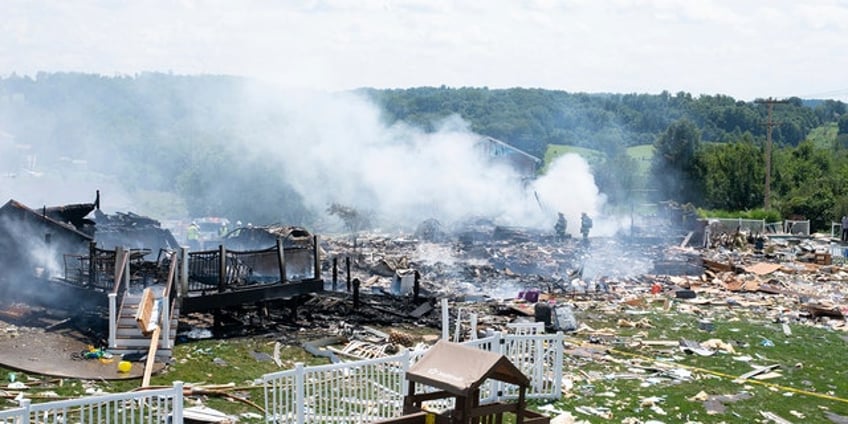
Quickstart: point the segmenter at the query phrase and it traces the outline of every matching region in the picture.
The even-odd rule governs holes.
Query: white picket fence
[[[423,356],[426,350],[404,351],[397,355],[360,361],[308,367],[299,362],[294,369],[268,374],[262,377],[265,395],[266,423],[367,423],[400,415],[408,386],[405,376],[406,371]],[[175,382],[171,388],[158,389],[92,396],[84,398],[33,404],[25,398],[19,407],[0,411],[0,424],[61,423],[183,423],[183,383]],[[462,344],[480,349],[503,354],[530,378],[530,386],[525,394],[528,399],[559,399],[561,391],[564,341],[564,334],[535,334],[530,331],[524,334],[507,334],[495,333],[491,336],[467,341]],[[481,388],[481,401],[515,400],[518,396],[517,386],[491,380]],[[435,401],[427,408],[442,409],[454,407],[450,401]]]
[[[300,362],[291,370],[264,375],[266,421],[281,423],[329,422],[367,422],[395,416],[400,409],[403,401],[402,387],[411,356],[407,350],[398,355],[355,362],[307,367]]]
[[[394,356],[337,364],[307,367],[299,362],[294,369],[264,375],[266,422],[299,424],[332,422],[366,424],[377,420],[399,416],[402,412],[403,399],[409,387],[404,374],[426,351],[404,351]],[[485,350],[503,354],[530,378],[531,383],[525,395],[529,399],[559,399],[561,392],[564,334],[504,335],[496,333],[489,337],[467,341],[463,344]],[[481,390],[481,401],[517,399],[519,390],[516,386],[490,380]],[[441,401],[426,405],[434,409],[453,408],[450,402]]]
[[[29,421],[25,421],[28,417],[27,406],[21,406],[21,407],[5,410],[0,411],[0,424],[21,424]],[[28,405],[29,400],[24,400],[21,404]]]
[[[0,411],[0,423],[5,424],[66,423],[92,424],[97,423],[160,423],[183,424],[183,382],[174,382],[172,387],[168,388],[92,396],[78,399],[64,400],[33,404],[27,399],[23,399],[19,408]]]

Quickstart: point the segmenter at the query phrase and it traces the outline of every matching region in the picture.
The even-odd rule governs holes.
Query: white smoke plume
[[[446,225],[471,217],[488,217],[500,224],[544,228],[552,228],[558,210],[564,212],[571,223],[570,230],[576,231],[581,211],[594,215],[600,212],[604,201],[596,186],[588,164],[577,155],[567,155],[554,162],[547,173],[527,186],[510,166],[484,157],[473,146],[483,137],[468,130],[467,124],[455,116],[444,120],[436,132],[429,133],[402,123],[387,125],[381,118],[379,109],[367,99],[353,94],[299,93],[275,93],[251,91],[246,95],[243,119],[244,127],[252,136],[249,148],[262,153],[266,158],[275,159],[284,170],[287,182],[293,186],[313,210],[321,211],[334,202],[377,213],[385,225],[411,227],[428,218],[436,218]]]
[[[14,135],[6,130],[8,117],[3,115],[9,111],[0,104],[0,205],[10,199],[16,200],[34,209],[49,206],[93,202],[98,188],[107,198],[103,207],[109,211],[130,209],[134,205],[126,187],[128,182],[103,173],[104,163],[113,163],[119,160],[114,154],[110,155],[102,152],[104,145],[99,149],[84,149],[79,146],[79,140],[72,138],[63,141],[66,151],[57,151],[48,147],[44,140],[27,133]],[[95,127],[99,118],[95,116],[80,116],[75,121],[78,127]],[[44,127],[51,127],[54,123],[45,122]],[[65,111],[57,111],[56,114],[61,114]]]
[[[11,281],[22,280],[28,277],[37,276],[42,277],[63,275],[63,268],[59,261],[62,254],[67,252],[59,252],[55,244],[51,244],[43,237],[44,231],[39,231],[34,225],[30,225],[24,222],[16,222],[6,217],[0,217],[0,236],[7,238],[0,245],[7,249],[14,246],[22,250],[14,252],[5,252],[6,256],[15,257],[11,262],[8,257],[3,277]]]
[[[599,192],[588,164],[583,158],[576,154],[570,153],[560,157],[553,161],[545,175],[534,181],[533,187],[548,208],[563,213],[568,223],[568,233],[579,234],[580,221],[582,213],[588,214],[593,220],[592,234],[598,233],[598,227],[603,227],[604,221],[598,219],[598,215],[604,203],[604,196]]]
[[[14,198],[34,208],[92,201],[95,190],[101,189],[104,210],[150,213],[142,208],[137,194],[151,184],[130,178],[168,181],[167,187],[176,187],[183,169],[164,169],[156,160],[157,143],[170,143],[182,137],[228,143],[235,153],[224,166],[239,170],[239,179],[228,178],[227,172],[208,172],[196,183],[209,193],[185,193],[195,203],[205,204],[213,216],[228,212],[217,210],[222,202],[241,202],[258,211],[284,210],[292,205],[276,204],[260,195],[240,196],[247,184],[279,179],[280,184],[293,187],[312,212],[322,215],[332,203],[353,207],[362,212],[373,214],[383,229],[413,228],[426,219],[436,218],[446,227],[470,217],[491,217],[497,224],[552,229],[559,210],[568,217],[570,233],[578,235],[580,212],[587,212],[594,220],[593,235],[611,234],[616,226],[607,226],[602,216],[604,197],[598,190],[588,164],[577,155],[565,155],[550,165],[546,173],[528,184],[508,165],[483,157],[474,145],[483,137],[470,131],[467,123],[456,115],[443,120],[434,133],[403,123],[387,123],[377,106],[363,94],[279,91],[259,83],[240,81],[207,95],[194,93],[174,105],[152,94],[139,96],[145,115],[156,117],[143,130],[155,134],[144,154],[130,154],[124,139],[113,140],[111,133],[86,136],[85,128],[101,128],[103,116],[72,111],[70,105],[49,110],[51,115],[74,118],[45,126],[53,128],[48,134],[70,134],[67,152],[54,152],[39,144],[53,136],[6,129],[0,113],[0,147],[3,176],[0,180],[0,199]],[[268,175],[258,170],[250,174],[254,153],[277,168],[279,175]],[[124,168],[137,171],[119,179],[113,173]],[[148,77],[139,77],[135,83],[144,89]],[[173,117],[173,109],[186,114],[177,121]],[[331,223],[339,219],[325,216],[321,223]],[[39,158],[34,164],[26,159],[30,156]],[[155,219],[179,218],[150,215]],[[208,151],[214,147],[204,146],[198,151]],[[252,153],[240,158],[239,152]]]

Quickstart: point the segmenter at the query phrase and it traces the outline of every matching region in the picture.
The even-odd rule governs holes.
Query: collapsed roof
[[[243,227],[235,229],[224,236],[222,241],[227,248],[233,250],[246,251],[264,249],[275,246],[278,239],[282,240],[284,247],[300,246],[304,243],[311,243],[312,235],[309,231],[301,227],[291,226],[271,225],[273,226],[259,226]]]
[[[0,263],[6,271],[2,277],[11,278],[34,275],[48,278],[62,273],[62,264],[67,256],[88,254],[92,241],[98,248],[110,250],[119,246],[156,253],[161,249],[177,249],[179,245],[169,231],[161,228],[158,221],[130,213],[125,214],[107,215],[100,211],[100,192],[93,203],[83,203],[33,209],[13,199],[0,208],[0,252],[3,252]],[[94,219],[87,218],[94,212]]]

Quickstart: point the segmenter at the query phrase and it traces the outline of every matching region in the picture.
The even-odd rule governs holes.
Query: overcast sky
[[[116,76],[154,70],[182,74],[226,74],[253,77],[287,86],[337,90],[359,87],[400,88],[421,86],[536,87],[579,92],[657,93],[685,91],[694,94],[726,94],[741,99],[796,96],[848,100],[848,1],[752,0],[561,0],[490,0],[468,1],[418,0],[259,1],[93,0],[1,0],[0,9],[0,73],[33,75],[39,71],[80,71]]]

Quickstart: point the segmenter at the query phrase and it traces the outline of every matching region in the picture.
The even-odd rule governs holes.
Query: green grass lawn
[[[807,139],[812,141],[817,148],[828,149],[832,148],[837,137],[838,131],[838,123],[832,122],[815,128],[807,135]]]
[[[544,159],[544,170],[555,158],[568,153],[575,153],[585,158],[590,165],[596,164],[604,159],[605,154],[597,150],[582,147],[559,145],[548,145]],[[627,154],[635,160],[638,166],[638,175],[643,176],[648,174],[653,153],[653,145],[648,144],[629,147],[627,149]]]
[[[589,162],[590,165],[601,161],[605,158],[602,152],[592,149],[574,146],[558,145],[549,144],[545,153],[543,170],[546,170],[549,164],[557,157],[570,153],[577,153]]]
[[[637,174],[641,176],[648,176],[650,166],[654,151],[654,147],[650,143],[645,145],[640,145],[629,147],[627,149],[627,154],[635,160],[638,166],[638,170]]]
[[[593,423],[658,421],[668,423],[735,423],[766,422],[760,412],[770,412],[794,423],[828,423],[827,413],[848,417],[848,339],[846,333],[806,322],[789,320],[790,335],[784,333],[783,324],[764,318],[767,306],[741,307],[692,305],[676,299],[667,310],[660,299],[649,298],[642,306],[630,307],[614,302],[585,302],[577,310],[578,322],[594,330],[567,334],[569,352],[564,357],[564,375],[568,389],[560,400],[553,402],[533,401],[534,408],[545,406],[569,412],[577,418]],[[314,365],[327,363],[327,359],[313,357],[297,346],[284,346],[281,355],[284,366],[280,369],[271,361],[256,360],[254,351],[272,355],[275,339],[268,337],[222,340],[207,340],[178,344],[174,350],[174,362],[162,373],[152,377],[152,386],[169,386],[176,380],[197,386],[232,385],[228,393],[264,406],[262,386],[258,381],[263,374],[293,368],[296,362]],[[34,376],[15,371],[17,380],[40,379],[45,383],[27,389],[27,395],[40,403],[39,394],[50,391],[64,397],[83,396],[88,388],[99,388],[106,392],[121,392],[139,388],[140,380],[110,381],[81,381]],[[198,400],[207,406],[232,414],[250,412],[262,415],[261,411],[246,403],[220,396],[192,396],[186,403],[188,407]],[[732,347],[733,353],[718,350],[712,357],[683,352],[676,344],[682,339],[703,343],[710,339],[718,339]],[[755,366],[775,366],[779,376],[768,380],[733,381],[739,376],[753,370]],[[725,409],[719,413],[711,413],[703,396],[709,397]],[[708,316],[714,327],[708,331],[702,330],[699,323]],[[764,306],[772,302],[768,294],[759,300]],[[622,326],[623,322],[647,324],[639,327]],[[7,400],[0,404],[4,408],[12,407],[13,403]],[[3,377],[13,371],[0,368]],[[647,341],[666,341],[669,346]],[[728,400],[720,402],[716,399],[722,395]]]
[[[731,311],[724,307],[713,318],[714,329],[708,332],[699,329],[699,316],[658,308],[648,308],[646,315],[604,315],[585,313],[581,322],[595,329],[606,328],[614,331],[615,337],[607,337],[600,347],[600,354],[590,359],[566,355],[566,370],[573,382],[573,389],[554,407],[566,411],[576,411],[582,407],[588,412],[600,411],[595,415],[572,412],[575,417],[594,423],[611,422],[599,414],[610,413],[614,423],[630,417],[641,421],[654,420],[670,423],[695,422],[705,423],[764,422],[761,412],[771,412],[791,422],[828,423],[827,412],[848,417],[848,370],[844,365],[848,359],[846,333],[790,322],[791,335],[784,335],[782,324],[762,320],[756,311]],[[647,346],[639,341],[667,341],[678,342],[681,338],[702,343],[710,339],[718,339],[733,347],[735,354],[718,350],[712,357],[685,353],[676,346]],[[780,377],[761,381],[752,379],[741,382],[733,380],[754,369],[754,365],[763,366],[775,365]],[[724,396],[735,401],[722,402],[724,412],[709,412],[703,396],[717,397]],[[620,318],[650,322],[651,328],[620,328],[616,322]],[[572,341],[589,342],[590,335],[572,335]],[[684,378],[668,378],[676,374]]]

